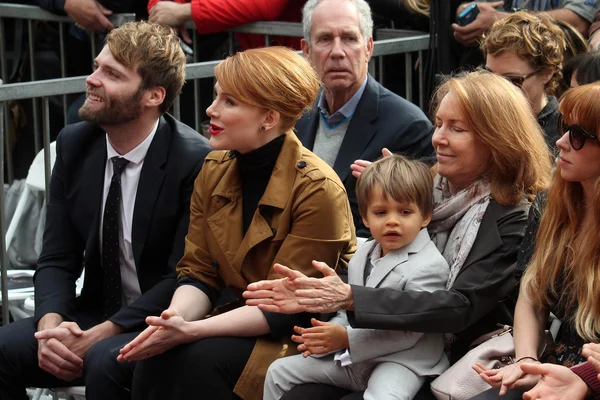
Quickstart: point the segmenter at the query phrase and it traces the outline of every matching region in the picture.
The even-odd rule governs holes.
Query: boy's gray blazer
[[[423,228],[412,243],[389,254],[376,265],[365,285],[364,276],[365,267],[370,261],[370,254],[378,242],[373,240],[365,243],[357,251],[349,263],[348,276],[348,284],[372,287],[393,287],[400,290],[434,291],[444,289],[449,275],[449,266],[430,238],[427,229]],[[449,365],[444,349],[444,341],[443,334],[374,329],[355,329],[349,325],[345,311],[339,311],[331,321],[347,327],[350,345],[349,353],[352,363],[367,362],[393,362],[401,364],[421,376],[441,374]]]

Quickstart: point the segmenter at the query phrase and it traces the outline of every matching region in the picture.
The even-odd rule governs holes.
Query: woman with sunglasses
[[[476,397],[477,400],[502,398],[515,399],[531,399],[544,398],[550,388],[559,392],[566,381],[571,390],[563,393],[574,399],[583,399],[593,392],[600,395],[597,373],[592,365],[581,364],[591,352],[582,350],[585,342],[600,342],[600,304],[597,299],[600,288],[600,242],[597,237],[600,226],[600,144],[597,139],[600,128],[600,83],[594,83],[569,90],[561,101],[558,131],[561,136],[556,144],[560,152],[552,182],[547,192],[542,192],[536,199],[530,211],[527,233],[521,248],[519,263],[527,267],[523,276],[515,312],[514,337],[516,363],[500,369],[488,370],[478,364],[473,367],[493,388]],[[540,360],[537,353],[541,342],[540,333],[545,329],[550,311],[563,321],[552,350],[546,352]],[[551,363],[562,367],[543,368],[521,365],[542,362]],[[559,394],[552,398],[566,398]],[[540,380],[540,374],[546,374],[545,378]]]
[[[554,145],[558,137],[556,129],[558,108],[557,98],[552,95],[558,89],[562,78],[561,71],[566,44],[564,34],[551,18],[542,13],[533,14],[526,12],[517,12],[503,19],[496,21],[486,36],[482,39],[481,48],[485,56],[485,68],[489,71],[503,76],[521,89],[529,101],[533,112],[545,134],[548,145],[555,151]]]

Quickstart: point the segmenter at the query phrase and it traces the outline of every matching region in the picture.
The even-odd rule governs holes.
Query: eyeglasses
[[[558,132],[561,138],[568,130],[570,144],[573,149],[577,151],[582,149],[587,139],[593,139],[597,140],[599,136],[591,134],[584,129],[580,126],[576,124],[568,125],[564,120],[564,116],[561,114],[559,114],[558,119]]]
[[[484,69],[489,72],[496,74],[505,78],[511,82],[514,85],[520,88],[521,88],[525,81],[539,72],[541,68],[538,68],[530,73],[525,75],[509,74],[499,74],[493,71],[486,66],[485,65]]]

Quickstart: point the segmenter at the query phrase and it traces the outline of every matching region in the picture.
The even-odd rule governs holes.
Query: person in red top
[[[181,27],[188,21],[193,20],[199,34],[204,34],[220,32],[238,26],[257,21],[276,21],[301,22],[301,10],[306,0],[176,0],[172,1],[148,0],[149,21],[177,28]],[[266,44],[263,35],[236,34],[238,41],[243,49],[262,47]],[[271,40],[271,45],[280,45],[300,49],[300,38],[275,36]],[[180,29],[181,36],[187,43],[191,42],[188,32],[184,29]]]

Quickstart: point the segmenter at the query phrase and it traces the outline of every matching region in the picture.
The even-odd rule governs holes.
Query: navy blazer
[[[96,124],[83,122],[66,126],[60,133],[56,142],[57,156],[51,179],[47,209],[47,217],[42,250],[35,275],[35,315],[37,320],[48,313],[58,313],[68,320],[85,320],[96,324],[102,321],[103,295],[103,273],[99,243],[100,216],[102,207],[104,175],[107,154],[105,132]],[[184,239],[188,229],[190,200],[194,181],[210,148],[207,140],[194,130],[165,114],[160,120],[158,128],[146,155],[139,180],[134,208],[132,235],[133,254],[142,296],[109,319],[129,331],[143,327],[147,315],[157,315],[168,306],[176,285],[175,266],[183,255]],[[75,298],[75,282],[85,265],[84,287],[79,298]]]
[[[358,159],[373,161],[381,157],[381,150],[385,147],[395,153],[400,153],[412,158],[431,158],[434,153],[431,141],[433,128],[428,118],[417,106],[386,89],[369,75],[367,80],[367,84],[349,124],[333,168],[343,182],[349,197],[357,236],[366,237],[370,236],[369,230],[365,227],[359,214],[355,191],[356,179],[352,176],[350,167],[353,162]],[[296,124],[296,134],[304,146],[313,151],[319,121],[318,96],[312,110],[301,118]]]

